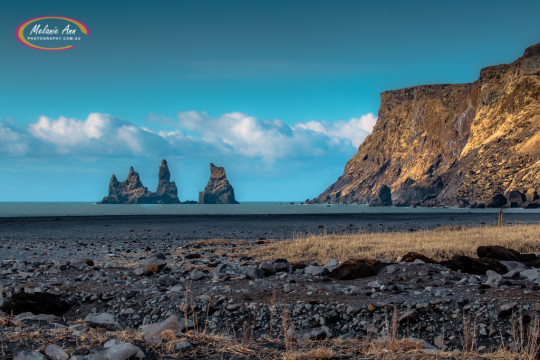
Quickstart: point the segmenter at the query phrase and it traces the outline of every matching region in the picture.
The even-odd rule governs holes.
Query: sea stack
[[[162,160],[158,175],[159,179],[158,185],[156,193],[149,192],[146,186],[144,187],[137,172],[131,167],[127,178],[124,182],[119,182],[114,174],[112,175],[109,186],[109,194],[100,201],[99,204],[176,204],[180,203],[177,194],[177,188],[174,182],[170,182],[170,172],[168,168],[166,160]]]
[[[212,163],[210,164],[211,176],[204,191],[199,192],[199,204],[239,204],[235,199],[234,190],[232,186],[229,182],[226,177],[225,171],[223,167],[217,167]]]
[[[163,159],[160,166],[158,174],[158,186],[155,195],[155,203],[160,204],[176,204],[180,203],[177,195],[178,191],[175,182],[170,182],[170,172],[167,164],[167,160]]]

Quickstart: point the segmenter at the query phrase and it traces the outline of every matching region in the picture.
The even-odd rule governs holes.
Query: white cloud
[[[335,140],[340,139],[348,139],[356,149],[372,131],[377,119],[375,115],[371,113],[367,113],[369,114],[363,115],[359,118],[352,118],[348,121],[341,120],[336,122],[318,121],[308,121],[310,122],[296,124],[295,126],[310,130],[327,135],[330,138]]]
[[[0,120],[0,154],[5,154],[15,156],[24,155],[30,150],[29,143],[26,135],[16,131],[9,126],[9,120],[5,123]]]
[[[260,158],[268,162],[283,158],[296,158],[315,157],[338,152],[352,154],[354,150],[372,130],[376,117],[372,114],[337,122],[313,121],[289,125],[280,120],[263,120],[238,112],[227,113],[215,118],[205,112],[188,111],[179,113],[174,124],[176,129],[169,131],[156,131],[107,114],[92,113],[84,120],[62,117],[55,119],[44,116],[39,117],[38,121],[29,125],[27,132],[18,132],[0,122],[0,153],[45,155],[44,153],[67,155],[122,155],[207,157],[212,156],[231,156],[249,158]]]

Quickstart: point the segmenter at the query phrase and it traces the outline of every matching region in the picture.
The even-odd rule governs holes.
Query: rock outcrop
[[[346,165],[343,175],[312,202],[317,203],[382,203],[380,190],[383,185],[390,187],[392,203],[397,206],[419,205],[424,206],[475,206],[498,205],[503,203],[499,195],[512,198],[506,206],[535,207],[540,186],[540,43],[527,49],[522,57],[510,64],[493,66],[482,69],[478,80],[468,84],[418,86],[382,93],[378,121],[373,130]],[[497,196],[498,202],[491,201]]]
[[[180,202],[177,195],[178,191],[175,182],[170,182],[170,172],[167,163],[166,159],[163,159],[160,166],[158,174],[158,186],[156,191],[154,195],[155,199],[155,203],[160,204],[176,204]]]
[[[204,191],[199,192],[199,204],[239,204],[235,199],[234,190],[226,177],[225,171],[223,167],[217,167],[212,163],[210,164],[211,176]]]
[[[99,204],[176,204],[180,203],[177,195],[178,191],[175,182],[170,182],[170,173],[166,160],[162,160],[159,170],[158,176],[159,178],[157,190],[155,193],[149,191],[147,187],[144,187],[137,172],[131,167],[127,178],[124,182],[119,182],[114,174],[112,175],[109,186],[109,194],[100,201]]]

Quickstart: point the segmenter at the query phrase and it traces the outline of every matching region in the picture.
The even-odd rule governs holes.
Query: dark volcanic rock
[[[476,259],[466,256],[455,255],[449,260],[442,261],[440,264],[447,267],[452,270],[457,271],[461,271],[465,273],[480,275],[485,275],[488,270],[492,270],[504,275],[508,270],[499,260],[490,258],[486,258]]]
[[[155,199],[155,203],[160,204],[176,204],[180,203],[177,195],[178,191],[175,182],[170,182],[170,172],[167,163],[166,159],[163,159],[160,166],[158,174],[158,186],[156,191],[154,195]]]
[[[486,206],[489,208],[497,208],[505,206],[508,202],[508,201],[504,195],[500,194],[496,194],[496,195],[492,197],[490,201],[487,202]]]
[[[377,198],[377,193],[383,184],[391,188],[393,206],[421,205],[426,206],[466,206],[479,207],[487,201],[496,208],[506,203],[502,196],[512,191],[528,194],[526,202],[521,206],[518,201],[509,200],[510,206],[536,207],[534,194],[540,191],[540,152],[538,148],[540,97],[540,43],[528,48],[523,55],[511,64],[491,66],[481,70],[478,80],[467,84],[444,84],[424,85],[382,92],[377,122],[372,132],[359,147],[357,152],[347,163],[342,175],[311,203],[369,203]],[[490,200],[499,193],[496,203]]]
[[[12,313],[16,315],[26,312],[30,312],[34,314],[53,314],[59,316],[63,314],[69,310],[70,305],[57,295],[46,293],[23,293],[12,296],[1,306],[1,310],[6,313],[10,314]]]
[[[517,251],[500,246],[479,246],[477,249],[477,254],[479,258],[491,258],[499,260],[512,261],[520,261],[521,254]]]
[[[506,195],[506,199],[507,198],[509,203],[512,208],[522,207],[526,201],[526,195],[516,190],[511,190],[513,191],[509,191]]]
[[[226,177],[225,171],[223,167],[216,167],[212,162],[210,165],[211,175],[205,190],[199,193],[199,204],[239,204],[235,199],[233,187],[230,184]]]
[[[378,273],[382,266],[381,262],[379,260],[371,259],[349,259],[341,264],[335,269],[328,274],[329,277],[334,278],[340,280],[349,280],[366,277],[373,276]]]
[[[377,198],[369,203],[369,206],[392,206],[391,191],[391,190],[388,186],[384,185],[382,185],[379,190],[377,194]]]
[[[423,261],[425,263],[433,263],[431,264],[437,263],[436,261],[424,255],[414,252],[409,252],[401,258],[401,262],[413,262],[418,259],[419,260]]]
[[[124,182],[119,182],[114,174],[112,175],[109,186],[109,194],[100,201],[99,204],[176,204],[180,203],[177,194],[177,188],[174,182],[170,182],[170,174],[166,160],[162,160],[158,175],[159,181],[156,193],[149,192],[146,186],[144,187],[137,172],[131,167],[127,178]]]

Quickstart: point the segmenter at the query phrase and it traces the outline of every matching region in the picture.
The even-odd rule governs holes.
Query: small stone
[[[182,341],[175,344],[175,350],[178,351],[183,351],[188,350],[193,348],[193,346],[190,342],[186,341]]]
[[[503,277],[498,273],[492,270],[489,270],[486,272],[487,280],[485,284],[488,285],[493,288],[499,287]]]
[[[85,320],[89,326],[94,327],[99,327],[104,328],[108,330],[120,330],[121,326],[117,319],[111,314],[107,313],[101,313],[97,314],[91,313],[86,316]]]
[[[69,359],[69,355],[59,346],[55,344],[48,344],[45,350],[45,354],[52,360],[65,360]]]
[[[12,359],[15,360],[47,360],[45,356],[38,351],[32,351],[24,350],[20,352]]]

